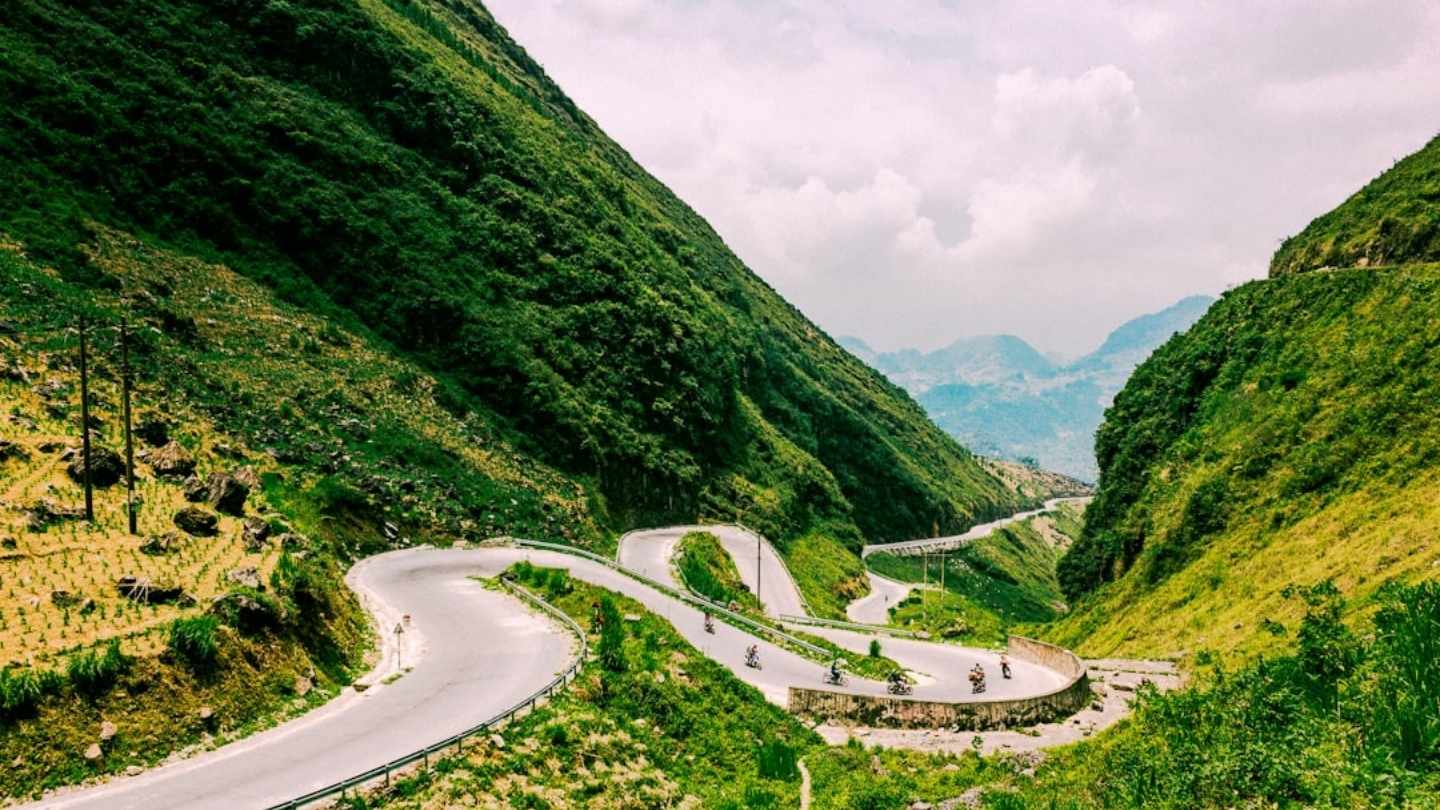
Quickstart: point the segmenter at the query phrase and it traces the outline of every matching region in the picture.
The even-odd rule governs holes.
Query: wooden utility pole
[[[81,384],[81,425],[82,447],[83,481],[85,499],[86,519],[90,522],[94,522],[92,479],[89,404],[87,340],[88,322],[83,314],[79,320],[79,357]]]
[[[128,319],[122,316],[120,328],[122,372],[122,392],[126,462],[128,530],[131,535],[137,534],[137,518],[134,494],[135,482],[133,459],[131,392],[132,386],[128,347]]]

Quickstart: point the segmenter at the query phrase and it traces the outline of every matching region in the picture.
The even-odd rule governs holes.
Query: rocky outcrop
[[[206,479],[207,502],[211,507],[222,513],[237,516],[243,514],[245,502],[249,493],[249,488],[230,474],[215,472]]]
[[[117,591],[126,598],[147,604],[161,604],[182,602],[185,595],[182,587],[167,583],[157,583],[145,577],[125,576],[116,580]]]
[[[162,447],[146,452],[145,458],[157,476],[175,479],[185,479],[192,475],[196,466],[196,462],[193,456],[182,446],[177,442],[172,441]]]
[[[270,524],[263,519],[256,517],[250,517],[245,519],[243,527],[243,535],[247,552],[258,552],[264,548],[271,532]]]
[[[0,439],[0,463],[10,460],[25,460],[29,458],[29,453],[24,446],[8,440]]]
[[[69,507],[61,506],[49,500],[40,500],[25,511],[25,527],[31,531],[44,531],[47,526],[55,522],[75,520],[84,520],[86,511],[80,507]]]
[[[181,509],[174,514],[173,521],[178,528],[192,536],[207,537],[216,535],[218,531],[218,517],[213,513],[200,507],[190,506]]]
[[[205,502],[209,496],[208,489],[203,481],[196,476],[192,475],[183,482],[183,494],[186,500],[193,503]]]
[[[92,446],[90,464],[90,481],[93,486],[103,488],[111,486],[119,482],[123,477],[125,470],[124,462],[117,453],[107,448]],[[84,483],[86,466],[83,452],[79,452],[72,457],[66,469],[70,478],[78,483]]]
[[[248,632],[252,632],[277,626],[283,620],[283,615],[275,602],[260,595],[243,591],[233,591],[215,599],[209,611],[227,624]]]
[[[175,532],[166,532],[159,535],[150,536],[139,548],[142,553],[153,556],[161,556],[177,552],[183,543],[183,538]]]
[[[227,574],[227,581],[240,586],[260,591],[263,587],[257,567],[248,566],[230,570]]]
[[[171,443],[169,435],[169,425],[165,420],[154,414],[148,414],[141,417],[139,422],[134,429],[134,434],[147,444],[153,447],[162,447]]]

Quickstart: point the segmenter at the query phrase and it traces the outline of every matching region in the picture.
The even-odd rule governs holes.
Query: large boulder
[[[69,507],[61,506],[49,500],[41,500],[32,505],[25,513],[25,525],[28,530],[37,532],[44,531],[46,527],[52,523],[61,521],[82,520],[86,517],[83,507]]]
[[[249,493],[249,488],[229,474],[217,472],[212,474],[206,479],[207,502],[211,507],[222,513],[238,516],[243,514],[245,502]]]
[[[283,618],[282,610],[274,600],[259,594],[241,590],[231,592],[216,598],[212,603],[210,611],[228,625],[250,632],[277,626]]]
[[[162,556],[177,552],[185,540],[176,532],[166,532],[161,534],[151,536],[138,548],[142,553],[153,556]]]
[[[247,552],[257,552],[263,549],[271,533],[270,524],[265,520],[258,517],[250,517],[245,519],[243,526],[243,535]]]
[[[258,569],[253,566],[248,566],[230,570],[227,574],[227,581],[240,586],[258,591],[263,588]]]
[[[199,503],[207,501],[209,497],[209,492],[205,482],[201,481],[197,476],[192,475],[183,482],[182,488],[183,494],[186,500],[193,503]]]
[[[180,601],[184,595],[183,589],[179,586],[167,583],[157,583],[145,577],[123,576],[116,580],[117,590],[121,595],[134,601],[150,604],[160,604]]]
[[[24,460],[29,458],[29,453],[22,445],[8,440],[0,439],[0,463],[11,459]]]
[[[125,471],[125,465],[119,454],[107,448],[92,446],[90,456],[90,481],[93,486],[102,488],[112,486],[121,480]],[[84,453],[79,451],[73,455],[66,469],[71,479],[78,483],[84,483],[86,469]]]
[[[171,443],[168,431],[169,427],[167,422],[155,414],[148,414],[141,417],[139,422],[134,429],[134,434],[147,444],[153,447],[162,447]]]
[[[177,442],[172,441],[162,447],[147,453],[147,459],[156,475],[162,477],[176,479],[186,479],[194,472],[196,465],[194,457],[182,446]]]
[[[213,513],[205,509],[194,506],[190,506],[181,509],[174,514],[173,521],[178,528],[193,536],[207,537],[216,535],[218,531],[218,517]]]

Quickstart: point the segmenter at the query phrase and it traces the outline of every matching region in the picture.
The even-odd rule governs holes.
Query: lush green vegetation
[[[761,610],[757,598],[744,585],[732,559],[714,535],[707,532],[689,532],[679,540],[673,560],[684,582],[697,593],[713,601],[727,605],[734,603],[742,610],[757,614]]]
[[[1431,807],[1440,801],[1440,666],[1440,584],[1386,588],[1375,601],[1374,634],[1359,634],[1345,625],[1338,591],[1329,582],[1289,592],[1305,614],[1297,629],[1277,625],[1274,632],[1285,638],[1296,629],[1293,652],[1233,669],[1214,664],[1194,687],[1169,694],[1141,693],[1138,711],[1116,731],[1062,752],[1041,768],[1034,780],[1017,780],[1018,793],[992,796],[987,805],[998,808],[1223,807]]]
[[[899,556],[887,553],[871,554],[865,563],[879,575],[904,582],[925,583],[945,591],[917,589],[891,609],[891,623],[910,630],[927,632],[934,636],[990,645],[1002,642],[1016,625],[1051,621],[1063,612],[1064,604],[1055,575],[1056,562],[1074,537],[1080,536],[1083,508],[1066,502],[1050,513],[1005,526],[980,539],[942,555]]]
[[[1440,266],[1420,265],[1401,268],[1287,275],[1232,290],[1194,327],[1157,351],[1117,397],[1096,442],[1104,473],[1098,494],[1087,510],[1083,535],[1059,564],[1060,583],[1071,598],[1085,597],[1050,635],[1089,654],[1175,655],[1207,648],[1226,650],[1272,646],[1262,622],[1295,619],[1296,607],[1280,597],[1287,585],[1331,578],[1359,605],[1386,580],[1432,576],[1440,548],[1434,543],[1440,475],[1440,321]]]
[[[820,745],[819,739],[780,708],[767,703],[760,694],[685,642],[666,621],[629,599],[567,578],[557,588],[552,570],[520,565],[510,572],[586,626],[593,603],[613,606],[616,620],[602,625],[616,642],[592,634],[592,645],[616,644],[614,662],[588,667],[577,681],[551,703],[504,730],[505,748],[475,745],[464,755],[444,760],[429,774],[401,783],[390,796],[372,796],[371,803],[397,807],[424,807],[462,803],[470,797],[488,796],[515,807],[609,806],[618,807],[693,806],[723,808],[781,808],[797,806],[800,780],[795,757]],[[621,614],[639,617],[637,621],[620,620]]]
[[[1416,153],[1403,159],[1330,212],[1314,220],[1298,234],[1285,240],[1274,256],[1270,265],[1271,276],[1335,267],[1343,268],[1440,261],[1440,138],[1436,138]]]
[[[828,533],[822,530],[812,532],[795,539],[783,549],[786,565],[812,614],[823,617],[844,620],[846,616],[845,609],[850,602],[867,594],[869,587],[861,559]]]
[[[0,11],[1,91],[11,102],[0,111],[0,226],[72,284],[103,300],[116,288],[87,256],[91,220],[144,236],[145,244],[220,262],[267,285],[306,313],[325,316],[327,329],[282,337],[301,355],[344,333],[396,347],[435,375],[439,402],[476,433],[496,435],[593,487],[589,504],[609,526],[737,516],[783,544],[826,520],[844,542],[954,530],[1015,508],[1020,500],[928,421],[903,393],[843,351],[740,264],[708,226],[594,127],[477,3],[421,0],[332,0],[303,4],[248,0],[218,4],[163,0],[118,4],[23,0]],[[366,438],[377,462],[411,446],[411,436],[376,431]],[[454,457],[417,453],[417,463],[449,479]],[[305,428],[321,402],[302,403],[288,427]],[[529,508],[529,523],[551,517]]]

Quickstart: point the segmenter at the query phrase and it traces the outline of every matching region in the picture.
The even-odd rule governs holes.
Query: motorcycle
[[[711,634],[715,633],[713,617],[706,613],[704,624],[705,632]]]
[[[752,648],[746,652],[746,666],[756,669],[761,669],[758,651]]]
[[[824,674],[823,680],[826,685],[837,686],[847,686],[848,680],[843,672],[839,672],[827,670]]]
[[[903,696],[912,694],[913,688],[911,684],[902,680],[891,680],[887,686],[887,690],[891,695]]]

